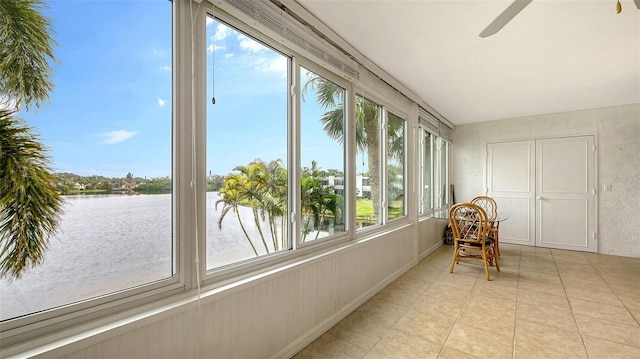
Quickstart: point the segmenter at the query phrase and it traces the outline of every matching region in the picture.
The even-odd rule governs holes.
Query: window
[[[449,143],[441,137],[437,137],[436,152],[435,156],[436,160],[435,190],[436,204],[437,208],[446,208],[449,204],[449,192],[448,185],[449,187],[448,174],[448,161]]]
[[[356,189],[357,193],[356,206],[356,223],[359,229],[381,223],[381,185],[380,181],[381,173],[381,157],[380,126],[382,107],[374,102],[361,96],[356,96],[356,144],[357,148],[356,159]]]
[[[174,242],[172,228],[172,6],[170,2],[132,2],[123,7],[121,3],[101,2],[58,2],[49,3],[55,38],[59,45],[54,50],[60,64],[53,65],[55,89],[51,94],[50,102],[37,111],[22,112],[19,116],[36,129],[44,145],[50,149],[51,167],[58,178],[57,186],[65,201],[59,232],[50,239],[43,264],[27,271],[20,279],[0,279],[0,320],[4,321],[41,312],[75,303],[89,304],[88,300],[106,296],[116,292],[136,292],[167,282],[175,273]],[[87,14],[100,14],[100,21]]]
[[[405,182],[404,178],[405,168],[405,133],[406,121],[400,117],[390,112],[387,112],[387,194],[388,201],[387,206],[387,218],[392,219],[401,217],[405,215]]]
[[[433,155],[432,157],[433,140],[434,136],[422,126],[419,126],[418,139],[419,148],[418,155],[418,181],[420,192],[418,204],[419,208],[418,210],[420,214],[425,214],[433,209],[432,193],[433,185]]]
[[[419,112],[419,122],[417,140],[418,144],[417,163],[416,161],[418,187],[420,191],[418,205],[418,214],[430,215],[433,211],[446,210],[450,205],[451,192],[449,188],[449,158],[450,144],[448,141],[451,137],[451,133],[452,129],[421,109]]]
[[[208,270],[277,252],[290,249],[288,230],[288,167],[287,163],[288,130],[289,58],[216,19],[207,16],[207,83],[215,86],[208,86],[207,99],[215,98],[215,104],[210,101],[207,106],[206,161],[208,180],[206,199],[207,234],[206,239]]]
[[[345,102],[346,90],[329,80],[301,67],[302,86],[300,128],[301,187],[300,198],[301,207],[300,242],[304,243],[331,235],[345,232],[345,205],[344,192],[346,123]]]

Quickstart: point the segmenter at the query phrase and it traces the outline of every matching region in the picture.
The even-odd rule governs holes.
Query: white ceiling
[[[426,0],[351,0],[345,1],[297,0],[308,10],[374,63],[394,77],[455,125],[476,122],[635,103],[640,103],[640,13],[632,0],[620,0],[623,8],[621,15],[615,13],[616,0],[581,1],[573,0],[535,0],[495,35],[481,39],[478,34],[510,4],[511,0],[444,1]]]

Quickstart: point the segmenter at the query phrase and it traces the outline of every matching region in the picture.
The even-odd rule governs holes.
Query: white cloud
[[[157,69],[164,72],[169,72],[171,71],[171,67],[169,66],[162,66]]]
[[[242,34],[238,34],[237,38],[239,41],[239,46],[244,50],[252,52],[258,52],[265,51],[266,47],[260,43]]]
[[[218,44],[226,38],[229,33],[230,29],[224,24],[220,23],[217,28],[215,34],[211,38],[212,44],[207,47],[207,53],[211,53],[215,51],[223,51],[227,49],[224,44]],[[206,24],[209,25],[209,23]]]
[[[229,59],[234,56],[234,53],[226,53],[224,56],[225,59]]]
[[[165,49],[152,49],[152,55],[157,56],[165,56],[171,53],[169,51]]]
[[[212,44],[207,47],[207,51],[208,53],[212,53],[214,50],[215,48],[215,51],[223,51],[227,49],[225,45],[216,45]]]
[[[100,143],[107,144],[117,144],[122,142],[138,134],[138,132],[134,132],[122,130],[118,130],[100,134],[98,135],[105,139]]]
[[[165,100],[164,100],[160,98],[158,98],[158,104],[161,108],[162,107],[165,105]]]
[[[215,33],[213,36],[213,41],[216,42],[220,41],[225,39],[229,32],[229,28],[225,25],[221,23],[220,23],[217,28]]]
[[[254,62],[253,66],[256,71],[265,72],[278,73],[286,76],[287,72],[287,58],[282,56],[268,58],[266,57],[261,58]]]

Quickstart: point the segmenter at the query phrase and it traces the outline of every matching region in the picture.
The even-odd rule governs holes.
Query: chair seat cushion
[[[480,243],[472,242],[467,242],[463,240],[459,240],[459,242],[463,243],[465,245],[480,247],[481,247],[481,245]],[[489,238],[488,238],[485,240],[486,246],[489,246],[493,244],[493,239]]]

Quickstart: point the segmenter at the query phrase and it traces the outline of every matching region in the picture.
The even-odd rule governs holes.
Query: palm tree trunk
[[[244,234],[251,246],[257,258],[258,254],[259,255],[256,248],[252,242],[249,235],[248,234],[243,223],[239,214],[238,207],[236,204],[234,207],[234,210],[237,216],[239,223]]]
[[[269,218],[268,218],[270,234],[271,234],[273,244],[274,248],[274,252],[279,250],[278,242],[277,225],[276,223],[277,219],[270,210],[268,213]]]
[[[372,197],[372,201],[375,219],[378,224],[380,220],[379,216],[380,208],[380,164],[379,143],[380,125],[378,119],[378,109],[376,104],[368,104],[364,106],[364,129],[367,136],[367,153],[369,168],[369,175]]]
[[[259,232],[262,241],[266,251],[266,253],[270,253],[265,237],[260,224],[258,210],[256,207],[252,206],[252,209],[254,218],[254,222]]]

